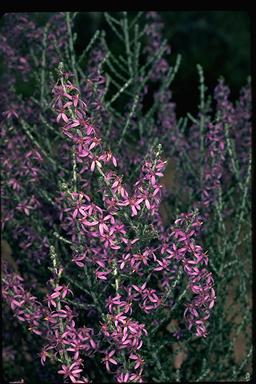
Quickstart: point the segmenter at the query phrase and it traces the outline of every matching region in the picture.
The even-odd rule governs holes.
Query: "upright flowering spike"
[[[211,124],[211,122],[208,126],[208,130],[206,138],[207,151],[205,159],[204,177],[204,181],[202,195],[202,201],[207,211],[215,199],[216,197],[216,193],[220,186],[221,179],[223,172],[223,165],[225,157],[224,129],[224,128],[222,123]]]

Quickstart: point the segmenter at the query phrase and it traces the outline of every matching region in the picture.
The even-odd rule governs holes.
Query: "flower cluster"
[[[30,331],[38,335],[42,335],[42,331],[40,328],[40,320],[42,320],[43,315],[42,310],[42,306],[38,300],[29,292],[25,290],[23,283],[23,278],[17,274],[8,272],[6,266],[4,266],[5,270],[5,275],[3,279],[2,292],[3,297],[8,303],[13,311],[15,316],[18,320],[22,322],[26,322]]]
[[[232,131],[232,135],[235,140],[235,148],[242,175],[244,175],[247,163],[250,155],[251,141],[251,88],[249,80],[248,84],[241,89],[240,96],[238,101],[235,107],[234,114],[234,123],[231,127]]]
[[[188,324],[188,329],[191,329],[194,325],[196,329],[196,335],[206,337],[207,335],[205,324],[215,303],[215,291],[213,287],[214,281],[211,273],[204,267],[208,265],[208,257],[203,251],[201,246],[196,244],[192,236],[198,233],[203,222],[198,214],[184,214],[175,221],[176,227],[170,235],[176,239],[175,249],[171,256],[181,262],[184,271],[188,277],[188,287],[191,292],[196,295],[191,302],[186,305],[184,316]]]
[[[42,337],[47,343],[43,348],[40,354],[42,364],[44,365],[47,357],[58,359],[63,362],[62,369],[57,372],[75,383],[87,383],[88,379],[81,377],[83,363],[80,354],[81,352],[87,354],[92,355],[97,347],[94,338],[94,332],[92,328],[83,327],[77,328],[74,319],[75,314],[65,301],[66,296],[73,292],[65,285],[58,285],[58,281],[63,269],[55,267],[56,277],[49,282],[52,287],[52,292],[47,294],[45,298],[46,306],[39,301],[28,291],[26,291],[23,285],[23,278],[17,274],[5,271],[5,276],[3,280],[3,287],[2,291],[4,299],[8,302],[18,320],[27,324],[28,330]]]
[[[78,169],[78,178],[86,172],[101,176],[106,185],[102,184],[104,209],[99,203],[95,203],[90,195],[92,185],[88,184],[88,194],[81,192],[69,192],[62,197],[63,204],[68,203],[63,210],[67,216],[66,223],[63,228],[71,235],[73,240],[78,246],[82,244],[81,234],[86,235],[87,245],[82,252],[75,252],[72,260],[79,268],[84,268],[87,263],[94,265],[96,278],[105,283],[111,276],[115,275],[116,296],[108,298],[107,305],[110,313],[107,318],[107,322],[102,324],[104,336],[115,343],[115,350],[107,351],[104,360],[108,371],[111,365],[118,365],[122,362],[113,358],[115,352],[126,348],[133,357],[135,350],[141,348],[142,342],[138,336],[138,323],[131,320],[128,316],[132,314],[132,305],[137,302],[141,310],[147,314],[161,306],[163,299],[163,294],[158,295],[156,289],[146,287],[146,282],[140,287],[134,284],[124,287],[119,281],[123,273],[131,271],[141,277],[145,276],[145,266],[148,272],[155,273],[166,273],[172,280],[175,270],[172,259],[175,251],[186,260],[184,254],[194,251],[200,264],[200,252],[202,248],[198,245],[194,250],[193,245],[186,243],[187,247],[179,249],[175,242],[183,239],[178,238],[175,231],[175,241],[169,247],[165,258],[162,252],[160,257],[155,256],[161,247],[145,247],[143,251],[136,252],[138,238],[129,239],[128,235],[127,216],[134,217],[138,216],[140,212],[146,210],[154,217],[158,217],[158,211],[162,186],[157,180],[162,177],[165,164],[161,159],[147,160],[142,164],[140,177],[134,185],[134,191],[132,195],[123,184],[122,179],[113,169],[109,169],[108,163],[113,168],[118,166],[118,161],[110,151],[105,152],[101,138],[97,134],[97,128],[91,124],[88,116],[87,105],[80,97],[79,89],[70,82],[68,75],[63,74],[61,78],[61,85],[56,85],[54,89],[54,107],[57,113],[57,122],[62,122],[62,131],[74,145]],[[184,271],[188,274],[191,268],[188,262],[184,264]],[[121,290],[127,296],[124,300],[120,294]],[[198,336],[205,336],[205,333],[197,331]],[[129,211],[122,212],[125,207],[130,207]],[[188,239],[194,234],[194,230],[188,235]],[[141,366],[136,362],[135,366],[141,370]],[[195,221],[194,226],[199,224]],[[196,266],[194,271],[199,270]]]
[[[223,164],[225,157],[225,151],[224,136],[223,125],[220,123],[213,124],[209,122],[208,128],[208,132],[206,138],[206,144],[208,149],[206,155],[205,159],[204,178],[204,188],[202,192],[202,202],[207,209],[215,200],[216,196],[216,192],[218,191],[220,184],[223,171]]]
[[[123,359],[126,359],[126,362],[134,372],[129,371],[131,381],[141,382],[144,362],[143,358],[139,355],[138,351],[142,347],[143,343],[141,339],[143,334],[148,335],[144,325],[134,321],[124,314],[127,312],[127,303],[116,298],[109,298],[108,302],[111,307],[110,314],[107,315],[106,323],[102,323],[102,332],[110,344],[114,345],[115,349],[106,351],[103,360],[106,367],[107,371],[111,372],[111,369],[115,368],[115,372],[117,383],[124,374],[125,376],[124,368],[122,367]],[[119,305],[123,306],[123,312],[118,312]],[[136,375],[138,379],[134,380]]]
[[[150,11],[152,12],[147,12],[146,16],[149,22],[146,29],[146,33],[148,41],[145,51],[150,55],[154,54],[161,47],[162,41],[162,32],[164,25],[160,17],[157,12]],[[165,75],[166,75],[169,69],[169,65],[165,58],[161,58],[155,65],[154,69],[152,70],[151,79],[155,81],[161,79]],[[165,54],[170,54],[171,50],[169,45],[165,43],[164,50]]]
[[[2,126],[2,155],[3,177],[1,181],[2,217],[1,224],[3,229],[7,226],[12,229],[12,235],[18,242],[21,249],[26,251],[30,258],[40,263],[44,259],[48,252],[48,240],[46,235],[41,233],[37,225],[31,225],[30,217],[36,212],[44,209],[45,217],[48,218],[48,224],[51,225],[52,221],[52,217],[48,215],[42,204],[41,197],[38,196],[37,189],[43,179],[43,175],[45,171],[43,157],[39,150],[31,147],[27,138],[23,133],[19,133],[12,119],[7,116],[5,118],[6,126]],[[18,227],[12,226],[15,221],[24,216],[27,217],[26,226]],[[30,195],[27,194],[29,189]]]

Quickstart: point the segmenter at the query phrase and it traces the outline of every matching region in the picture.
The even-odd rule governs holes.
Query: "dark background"
[[[198,102],[198,76],[196,66],[197,62],[202,65],[205,75],[205,81],[209,91],[212,91],[219,77],[223,76],[231,89],[231,99],[234,100],[238,97],[240,88],[245,84],[251,71],[250,64],[250,51],[251,47],[250,36],[251,29],[249,13],[238,11],[165,11],[160,13],[165,24],[164,37],[167,38],[172,50],[172,54],[170,58],[170,65],[174,64],[177,54],[182,54],[182,60],[180,69],[172,88],[174,99],[177,104],[177,115],[183,115],[188,112],[195,113]],[[109,27],[104,18],[103,12],[84,12],[77,16],[75,27],[78,36],[76,46],[77,53],[81,52],[95,31],[102,28],[110,32]],[[111,49],[118,49],[119,41],[115,37],[108,40]],[[137,12],[128,12],[128,16],[132,19]],[[111,12],[113,16],[117,17],[117,12]]]
[[[231,99],[234,100],[238,97],[240,88],[245,84],[251,72],[251,21],[249,12],[241,11],[161,11],[160,14],[165,25],[164,35],[172,49],[172,53],[170,57],[170,64],[174,65],[177,54],[182,54],[182,62],[176,79],[172,86],[173,97],[177,105],[176,109],[178,116],[196,112],[198,101],[198,75],[196,67],[197,62],[202,65],[205,75],[205,82],[210,93],[216,84],[219,77],[223,76],[231,90]],[[74,31],[78,34],[75,49],[78,55],[82,52],[97,29],[104,29],[110,49],[114,52],[120,52],[123,48],[105,20],[103,12],[80,12],[75,19]],[[36,19],[42,25],[51,14],[45,12],[37,13],[31,12],[31,17]],[[137,12],[129,10],[128,18],[133,19]],[[5,68],[0,57],[0,73],[4,73]],[[108,12],[118,18],[121,12]],[[0,18],[0,31],[4,19]]]

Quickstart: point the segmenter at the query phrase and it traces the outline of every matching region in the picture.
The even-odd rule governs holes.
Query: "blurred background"
[[[219,77],[223,76],[231,89],[231,100],[237,99],[240,88],[246,83],[250,70],[250,17],[248,12],[232,11],[165,11],[159,12],[165,25],[164,35],[172,49],[171,64],[175,62],[176,55],[180,53],[182,57],[182,63],[175,81],[172,87],[173,97],[177,104],[177,115],[182,115],[189,111],[193,113],[196,109],[198,101],[198,76],[196,67],[197,63],[201,64],[205,73],[205,83],[211,93]],[[88,12],[79,14],[76,20],[75,29],[78,36],[76,47],[78,53],[82,52],[94,32],[98,29],[104,29],[111,34],[110,29],[104,18],[103,12]],[[108,40],[109,46],[114,50],[118,50],[119,41],[115,38]],[[137,12],[128,12],[128,16],[132,19]],[[114,17],[118,12],[110,12]]]
[[[182,54],[182,62],[176,79],[172,86],[173,98],[177,105],[176,110],[178,117],[188,112],[193,113],[197,111],[198,97],[198,75],[196,67],[197,62],[202,65],[205,75],[205,82],[210,93],[216,84],[219,77],[224,77],[231,90],[231,100],[235,100],[238,96],[240,88],[245,84],[251,72],[250,65],[251,61],[250,56],[251,45],[250,38],[251,30],[249,13],[240,11],[166,11],[159,12],[165,25],[164,35],[172,49],[170,64],[174,65],[177,54]],[[78,55],[82,52],[97,29],[104,29],[106,33],[106,38],[110,48],[115,53],[122,49],[120,42],[113,34],[105,19],[103,12],[79,12],[75,20],[74,30],[78,34],[75,48]],[[44,24],[50,13],[31,13],[31,17],[36,19],[39,24]],[[128,17],[132,20],[138,12],[128,11]],[[5,71],[0,57],[0,74]],[[108,12],[117,18],[119,12]],[[3,21],[3,16],[0,20],[0,31]],[[22,87],[26,88],[30,85],[25,83]]]

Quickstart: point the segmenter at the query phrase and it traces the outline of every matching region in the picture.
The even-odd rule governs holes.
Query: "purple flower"
[[[144,361],[140,356],[133,353],[131,355],[130,353],[129,359],[134,360],[135,363],[134,368],[135,369],[141,368],[144,364]]]
[[[116,365],[118,365],[118,363],[113,357],[115,353],[115,351],[113,350],[109,352],[108,352],[102,360],[104,363],[106,367],[107,371],[111,372],[110,371],[110,367],[109,363]]]
[[[82,371],[81,367],[80,369],[81,363],[80,361],[76,361],[69,365],[62,364],[62,369],[58,371],[59,374],[64,375],[65,378],[69,378],[70,379],[72,383],[76,383],[80,376],[80,374]]]

